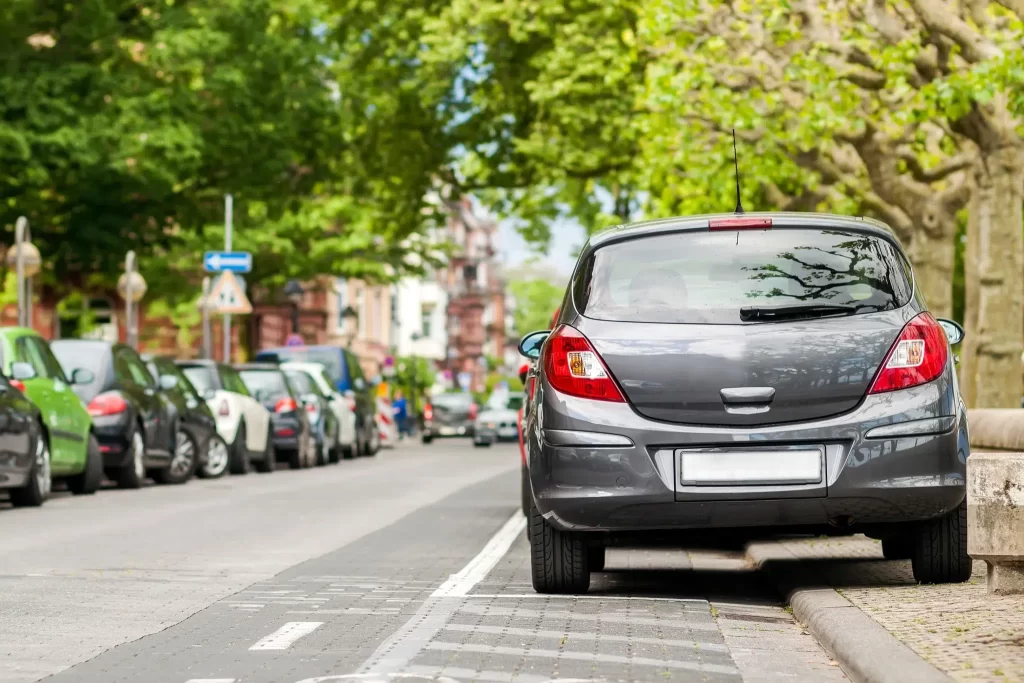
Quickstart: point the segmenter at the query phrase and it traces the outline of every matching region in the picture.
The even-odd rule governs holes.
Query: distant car
[[[180,420],[176,446],[177,450],[190,449],[194,452],[197,473],[204,477],[214,478],[221,476],[226,472],[229,458],[227,445],[217,432],[216,418],[196,389],[171,358],[158,356],[144,355],[143,359],[156,380],[167,387],[164,392],[176,406]]]
[[[251,363],[234,366],[251,395],[270,412],[273,446],[278,458],[287,461],[291,470],[315,465],[317,445],[313,428],[298,394],[288,380],[280,365],[271,363]]]
[[[467,392],[452,392],[437,395],[424,407],[422,441],[428,445],[435,437],[473,437],[474,423],[478,413],[478,408],[471,394]]]
[[[47,343],[36,331],[25,328],[0,328],[0,359],[3,373],[14,380],[22,391],[39,409],[49,452],[49,474],[53,480],[63,480],[73,494],[92,494],[100,487],[103,477],[103,458],[98,441],[92,431],[92,420],[86,408],[72,390],[71,382],[91,379],[86,371],[69,380]]]
[[[318,363],[324,367],[335,389],[354,404],[357,434],[354,447],[356,455],[373,455],[379,449],[379,439],[375,418],[376,403],[373,389],[365,379],[358,357],[352,352],[339,346],[322,345],[316,346],[278,347],[264,349],[258,352],[255,359],[258,362],[280,363],[285,362],[307,362]]]
[[[487,446],[500,441],[517,441],[519,430],[517,424],[520,409],[524,402],[524,394],[523,393],[496,394],[491,397],[479,413],[474,424],[474,446]]]
[[[6,490],[13,506],[41,506],[51,493],[51,458],[39,409],[18,388],[19,381],[0,376],[0,490]]]
[[[281,367],[291,385],[295,390],[310,422],[316,443],[316,465],[322,465],[338,462],[340,458],[339,436],[340,426],[338,419],[331,408],[329,394],[323,392],[313,375],[323,373],[322,365],[306,363],[282,363]]]
[[[528,523],[533,587],[540,593],[586,592],[592,571],[602,571],[606,546],[688,541],[698,537],[742,543],[750,538],[798,533],[847,535],[860,532],[879,540],[886,559],[910,559],[914,578],[921,583],[964,583],[973,573],[967,534],[966,467],[970,452],[967,411],[959,393],[951,345],[961,341],[965,330],[952,321],[935,319],[915,287],[911,263],[890,227],[871,219],[811,213],[752,213],[686,217],[639,224],[597,234],[583,247],[554,328],[527,335],[518,346],[525,357],[537,360],[537,379],[526,415],[525,438],[531,497]]]
[[[194,454],[177,451],[177,432],[180,428],[180,418],[175,407],[137,353],[127,345],[102,341],[73,339],[51,341],[50,346],[66,374],[77,379],[89,375],[90,381],[75,382],[73,390],[86,406],[93,420],[94,430],[104,457],[104,468],[108,476],[122,488],[139,488],[148,475],[159,483],[178,484],[186,482],[192,475],[196,462]]]
[[[228,365],[209,360],[176,361],[178,366],[204,399],[215,416],[218,433],[228,446],[228,467],[232,474],[244,474],[253,466],[258,472],[267,473],[275,471],[277,458],[272,435],[271,416],[267,409],[252,396],[237,370]],[[210,472],[207,476],[220,476]]]
[[[355,399],[351,397],[346,397],[334,387],[333,383],[324,366],[318,363],[294,362],[282,363],[282,368],[289,368],[300,369],[306,372],[315,383],[320,392],[326,397],[330,412],[337,423],[338,430],[335,447],[329,453],[329,462],[335,462],[342,457],[350,458],[356,454],[356,439],[357,435],[355,406]]]

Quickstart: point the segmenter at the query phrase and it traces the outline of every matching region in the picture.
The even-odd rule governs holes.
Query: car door
[[[29,459],[33,454],[31,450],[31,432],[29,422],[30,415],[26,412],[19,409],[19,404],[24,404],[26,399],[19,396],[17,390],[11,386],[6,378],[0,375],[0,467],[12,468],[26,466]]]
[[[58,470],[66,469],[72,462],[74,451],[65,431],[64,403],[37,345],[34,337],[27,335],[18,338],[14,345],[14,361],[30,364],[35,372],[35,377],[21,381],[25,387],[25,393],[39,409],[45,423],[50,430],[51,466]]]
[[[248,428],[247,435],[248,447],[254,451],[262,451],[266,446],[266,438],[269,433],[270,416],[265,407],[252,397],[240,376],[233,368],[226,366],[220,366],[220,380],[225,390],[237,395]]]
[[[357,420],[357,426],[364,430],[374,429],[373,420],[376,411],[375,400],[367,386],[359,360],[353,353],[345,351],[344,355],[352,389],[355,395]],[[364,431],[364,438],[370,439],[370,431]]]
[[[64,373],[63,368],[45,340],[39,337],[28,337],[28,342],[41,359],[48,377],[51,381],[55,399],[59,399],[61,410],[58,425],[51,427],[51,439],[59,438],[65,447],[67,459],[66,463],[76,473],[85,463],[88,435],[91,424],[91,419]],[[55,475],[63,472],[63,468],[58,468],[55,462],[53,467]],[[66,464],[62,459],[61,465]]]
[[[114,360],[115,374],[122,389],[131,394],[139,407],[144,427],[147,451],[152,450],[168,453],[173,451],[170,420],[168,416],[169,405],[158,396],[156,383],[149,371],[141,360],[129,347],[119,346],[114,348]]]

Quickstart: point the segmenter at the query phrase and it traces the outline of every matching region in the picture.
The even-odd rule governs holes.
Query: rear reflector
[[[713,219],[709,220],[709,230],[764,229],[770,229],[772,226],[772,219],[768,218],[725,218],[723,219]]]
[[[890,350],[868,393],[875,394],[914,387],[933,381],[941,374],[948,360],[948,342],[942,329],[932,315],[926,312],[919,315],[906,324],[896,342]]]
[[[599,355],[584,335],[571,326],[563,325],[553,333],[544,346],[544,361],[545,373],[549,382],[559,392],[578,397],[611,402],[626,402]]]

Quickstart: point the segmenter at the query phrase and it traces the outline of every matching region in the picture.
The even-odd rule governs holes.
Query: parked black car
[[[474,423],[477,417],[478,409],[471,394],[464,392],[452,392],[436,395],[423,409],[423,421],[422,442],[428,444],[436,437],[474,437]]]
[[[78,369],[86,369],[94,376],[91,382],[72,386],[73,390],[87,406],[94,423],[94,430],[104,456],[104,465],[107,476],[123,488],[139,488],[147,474],[159,483],[180,484],[191,478],[196,463],[194,455],[176,452],[180,416],[174,404],[164,391],[174,388],[169,381],[161,385],[151,374],[145,363],[130,346],[99,340],[54,340],[49,345],[69,377]]]
[[[340,423],[331,407],[328,396],[322,391],[317,383],[305,370],[292,368],[287,366],[283,368],[287,379],[297,394],[311,424],[316,442],[316,465],[324,465],[339,460]]]
[[[49,450],[43,431],[39,409],[4,377],[0,374],[0,489],[8,492],[12,504],[16,506],[40,506],[49,495],[51,487]]]
[[[218,434],[215,416],[196,388],[173,360],[167,357],[147,355],[143,356],[153,377],[170,388],[164,390],[166,395],[174,404],[180,417],[180,428],[176,437],[176,452],[186,449],[191,451],[193,460],[197,461],[196,472],[202,478],[216,478],[222,476],[227,470],[229,457],[227,445]]]
[[[297,393],[279,366],[271,363],[250,363],[235,366],[251,395],[270,412],[273,435],[273,444],[279,460],[287,460],[291,469],[313,466],[316,459],[316,443],[312,426]]]

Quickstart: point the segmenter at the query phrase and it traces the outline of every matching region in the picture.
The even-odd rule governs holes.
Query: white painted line
[[[284,650],[301,638],[310,633],[323,624],[323,622],[287,622],[284,626],[259,641],[249,648],[250,651],[277,650]]]
[[[707,605],[708,601],[701,599],[694,599],[658,597],[624,596],[594,595],[557,595],[535,594],[471,594],[464,597],[472,598],[493,599],[539,599],[554,600],[558,599],[569,600],[614,600],[674,602]]]
[[[234,683],[238,679],[232,678],[218,678],[214,679],[212,678],[208,679],[204,678],[205,679],[190,679],[185,683]]]
[[[477,556],[472,559],[462,570],[450,577],[430,597],[457,597],[466,596],[473,587],[482,580],[507,552],[511,546],[521,535],[525,528],[526,519],[518,509],[498,532],[494,535]]]

